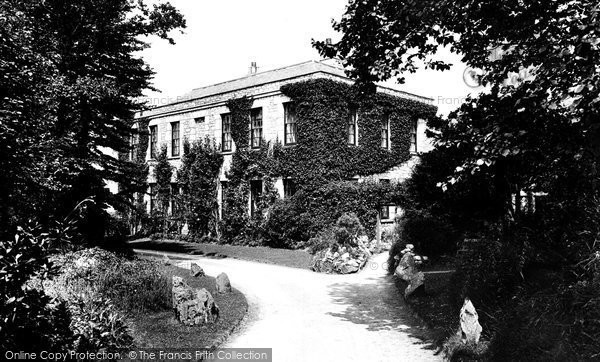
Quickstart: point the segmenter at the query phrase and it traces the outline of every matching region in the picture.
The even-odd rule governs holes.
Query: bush
[[[456,250],[458,236],[452,226],[444,217],[438,216],[434,216],[425,211],[407,210],[396,225],[399,241],[403,244],[413,244],[422,254],[430,257],[434,257],[454,253]]]
[[[0,350],[22,350],[35,352],[45,350],[68,348],[72,340],[72,334],[69,329],[69,316],[64,304],[53,300],[32,286],[29,282],[32,277],[40,276],[44,277],[53,274],[55,270],[47,257],[50,240],[47,234],[40,234],[36,232],[20,228],[13,239],[6,240],[0,243],[0,306]]]
[[[72,298],[69,302],[69,310],[71,314],[71,322],[70,327],[74,334],[75,340],[73,347],[75,351],[96,351],[103,350],[106,352],[114,352],[125,349],[129,349],[133,344],[133,339],[130,334],[124,319],[111,302],[106,298],[97,296],[79,295]]]
[[[62,264],[61,273],[51,284],[50,291],[56,296],[68,301],[80,294],[88,294],[102,296],[110,299],[119,310],[126,313],[166,310],[171,307],[170,280],[161,273],[158,262],[146,260],[127,260],[107,251],[96,248],[70,253],[57,259],[57,263]]]

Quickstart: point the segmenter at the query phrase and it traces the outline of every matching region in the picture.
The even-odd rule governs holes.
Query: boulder
[[[406,252],[402,257],[398,265],[395,270],[395,275],[399,277],[407,283],[407,287],[404,292],[404,297],[407,298],[412,294],[420,287],[424,285],[424,274],[421,272],[416,270],[416,264],[415,257],[412,252]]]
[[[227,274],[223,273],[220,273],[216,278],[216,289],[217,293],[228,293],[232,291],[232,290],[229,278],[228,278]]]
[[[161,259],[163,264],[166,265],[170,265],[172,264],[170,258],[165,254],[164,253],[162,259]]]
[[[202,268],[198,265],[197,264],[192,262],[190,266],[190,272],[192,276],[197,277],[205,276],[206,275]]]
[[[173,275],[172,281],[173,285],[172,289],[173,307],[175,314],[175,318],[182,323],[189,326],[203,324],[216,321],[219,317],[219,309],[210,293],[205,289],[194,290],[188,286],[182,278]]]
[[[395,274],[402,279],[408,282],[412,277],[415,272],[415,262],[413,254],[407,251],[402,257],[395,271]]]
[[[411,295],[420,287],[424,285],[424,273],[422,272],[416,272],[418,273],[413,274],[409,281],[408,280],[408,285],[404,292],[404,297],[407,298]]]
[[[478,321],[478,315],[472,302],[466,297],[460,312],[460,331],[463,343],[478,343],[482,332],[482,328]]]

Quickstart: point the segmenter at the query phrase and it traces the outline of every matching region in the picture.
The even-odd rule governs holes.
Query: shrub
[[[425,211],[407,210],[396,225],[399,241],[403,244],[413,244],[421,253],[430,257],[434,257],[446,254],[450,254],[456,251],[457,233],[449,222],[443,216],[434,216]]]
[[[106,298],[96,295],[92,296],[86,295],[79,295],[72,298],[69,302],[69,310],[71,314],[71,322],[70,327],[74,334],[75,340],[73,347],[75,351],[98,351],[102,349],[107,352],[115,352],[121,350],[130,348],[133,344],[133,339],[130,334],[124,319],[113,304]]]
[[[170,288],[170,280],[161,273],[157,262],[146,260],[127,260],[107,251],[96,248],[74,252],[58,258],[57,262],[62,264],[61,273],[51,284],[50,289],[54,295],[68,301],[77,295],[82,294],[99,295],[110,299],[118,309],[126,313],[165,310],[171,307]]]
[[[33,288],[28,282],[33,277],[37,276],[44,277],[53,274],[55,269],[47,257],[50,240],[47,234],[39,234],[37,230],[26,230],[20,227],[14,238],[0,242],[0,308],[0,350],[16,350],[37,351],[61,348],[67,348],[71,343],[72,335],[68,328],[69,322],[69,317],[64,304],[54,301],[40,291]]]

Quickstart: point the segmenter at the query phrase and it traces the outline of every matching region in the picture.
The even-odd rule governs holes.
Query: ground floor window
[[[179,209],[179,201],[180,189],[179,185],[174,183],[175,184],[171,184],[171,191],[170,200],[171,206],[170,204],[171,210],[171,215],[175,215],[178,213]]]
[[[380,212],[380,219],[383,220],[388,220],[390,217],[389,209],[390,209],[389,205],[385,205],[381,207]]]
[[[262,180],[252,180],[250,183],[250,208],[251,216],[254,216],[257,211],[259,207],[259,200],[262,193],[262,186],[263,188]]]
[[[284,198],[289,198],[293,196],[296,192],[296,187],[295,182],[291,179],[283,179],[284,194]]]
[[[156,204],[156,184],[152,183],[154,184],[150,184],[150,205],[149,203],[150,209],[150,213],[151,213],[155,210]]]
[[[225,214],[226,210],[226,203],[225,203],[228,184],[228,182],[226,181],[221,181],[221,218],[223,218]]]

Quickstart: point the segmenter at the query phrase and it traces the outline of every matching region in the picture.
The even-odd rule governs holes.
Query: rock
[[[220,273],[216,278],[216,289],[217,293],[228,293],[232,291],[230,281],[228,277],[225,273]]]
[[[424,285],[424,273],[422,272],[418,272],[414,274],[408,282],[408,285],[404,292],[404,297],[407,298],[411,295],[420,287]]]
[[[407,283],[407,287],[404,292],[404,297],[406,298],[412,294],[420,287],[424,285],[424,274],[416,270],[416,265],[415,256],[410,252],[406,252],[402,257],[395,271],[395,275],[399,277]]]
[[[412,253],[405,253],[402,257],[395,271],[395,274],[404,280],[408,282],[412,277],[415,272],[415,262],[414,257]]]
[[[161,260],[164,265],[172,265],[170,258],[165,254],[163,254],[163,256]]]
[[[185,325],[189,326],[203,324],[216,321],[219,317],[219,309],[210,293],[204,288],[194,291],[181,277],[173,276],[172,281],[173,285],[172,290],[173,307],[176,319]]]
[[[478,315],[471,301],[466,297],[464,303],[460,311],[460,330],[463,343],[478,343],[482,332],[482,328],[478,321]]]
[[[190,271],[192,276],[197,277],[205,276],[205,273],[201,267],[195,263],[192,262],[190,267]]]

